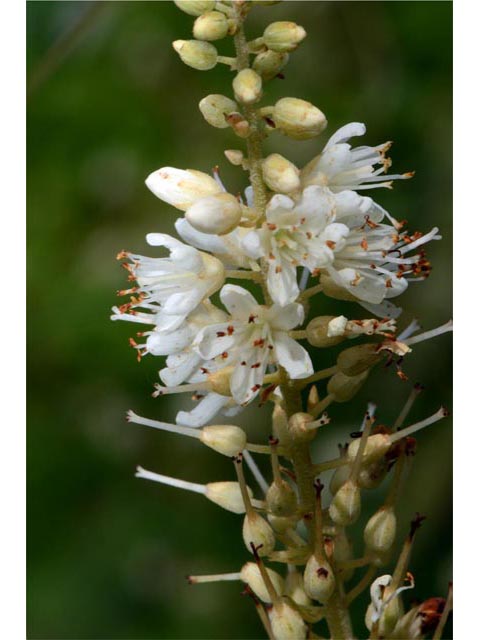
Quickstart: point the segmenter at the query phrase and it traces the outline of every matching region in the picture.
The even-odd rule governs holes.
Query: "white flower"
[[[390,187],[393,180],[410,178],[414,174],[410,173],[388,176],[384,175],[391,164],[390,160],[386,158],[385,154],[391,146],[390,142],[374,147],[364,146],[353,148],[347,142],[350,138],[364,135],[366,131],[365,125],[361,123],[351,123],[342,127],[330,138],[321,154],[312,159],[303,169],[301,173],[303,187],[314,184],[328,187],[332,192],[337,193],[344,190],[356,190],[383,187]],[[374,165],[382,165],[377,170]]]
[[[199,171],[193,170],[183,170],[171,167],[164,167],[151,173],[145,181],[146,185],[157,197],[179,209],[186,210],[200,198],[217,194],[222,192],[221,186],[209,175]]]
[[[415,585],[413,576],[411,573],[407,573],[405,580],[406,584],[403,586],[398,588],[387,597],[385,597],[385,591],[391,584],[392,580],[392,576],[386,574],[375,579],[370,588],[371,605],[370,606],[370,619],[371,621],[370,630],[372,625],[379,621],[383,614],[388,604],[398,597],[401,592],[414,588]]]
[[[302,323],[304,318],[304,310],[300,304],[290,304],[283,308],[276,305],[268,307],[259,304],[249,292],[238,286],[225,284],[220,293],[221,300],[231,315],[229,322],[206,327],[200,331],[195,341],[197,351],[204,359],[209,360],[222,355],[233,368],[230,380],[230,390],[235,401],[239,404],[247,404],[259,393],[263,383],[267,364],[275,364],[284,367],[292,379],[304,378],[313,374],[313,367],[307,351],[288,335],[288,331]]]
[[[136,293],[137,297],[131,302],[114,309],[113,320],[120,319],[154,324],[161,331],[171,331],[178,328],[189,314],[206,298],[220,288],[224,281],[224,268],[221,262],[214,257],[188,246],[166,234],[147,234],[147,241],[150,245],[167,247],[171,256],[162,258],[152,258],[123,252],[119,257],[128,257],[132,263],[125,265],[130,273],[130,278],[137,280],[138,286],[119,294]],[[138,312],[134,311],[138,306],[152,314],[149,321],[149,314],[141,313],[135,318]]]
[[[288,196],[278,194],[272,197],[266,208],[266,220],[261,229],[250,232],[245,238],[243,242],[246,251],[254,258],[264,257],[268,258],[268,275],[267,282],[268,290],[275,303],[284,306],[294,301],[299,293],[296,271],[298,266],[306,267],[311,271],[325,267],[334,260],[333,248],[350,232],[344,224],[335,224],[335,202],[328,190],[317,186],[311,186],[304,190],[297,204]]]
[[[389,224],[380,223],[386,213],[369,198],[362,197],[351,191],[344,191],[336,197],[336,221],[346,226],[350,231],[333,249],[334,261],[325,267],[325,271],[335,284],[345,289],[361,301],[372,304],[381,304],[385,298],[391,298],[399,295],[407,288],[409,281],[425,279],[429,275],[430,266],[422,250],[410,256],[405,255],[431,240],[439,238],[437,227],[424,235],[418,232],[410,236],[405,232],[399,232]]]

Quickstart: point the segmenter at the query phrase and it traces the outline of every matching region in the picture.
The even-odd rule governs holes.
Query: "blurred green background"
[[[232,192],[245,187],[245,175],[227,164],[222,150],[242,145],[228,130],[214,130],[205,123],[196,106],[207,93],[229,93],[232,76],[225,66],[204,74],[183,66],[171,47],[171,40],[189,37],[192,19],[169,2],[104,2],[94,9],[89,2],[28,2],[28,73],[31,89],[28,102],[29,406],[28,455],[28,633],[30,638],[253,638],[264,637],[250,603],[240,596],[241,583],[188,587],[184,574],[235,571],[249,558],[241,540],[239,517],[223,511],[198,496],[134,479],[135,464],[198,482],[232,479],[231,463],[195,442],[125,423],[124,412],[128,410],[171,421],[183,400],[150,398],[160,363],[150,356],[138,364],[127,342],[136,326],[109,322],[110,309],[126,280],[114,256],[121,249],[145,252],[144,235],[151,231],[172,232],[176,212],[155,198],[142,183],[150,171],[165,165],[209,170],[216,163]],[[448,2],[297,2],[256,8],[249,21],[249,32],[254,38],[272,20],[293,19],[306,27],[309,36],[285,70],[285,79],[271,82],[265,94],[266,105],[287,94],[310,100],[327,113],[330,133],[346,122],[361,120],[369,126],[365,145],[393,140],[394,171],[416,169],[416,179],[373,195],[398,218],[423,231],[440,225],[444,239],[428,249],[435,268],[426,284],[413,284],[403,299],[406,319],[417,316],[428,329],[451,318],[451,77],[452,5]],[[446,420],[419,435],[419,451],[404,490],[400,519],[402,537],[415,510],[429,516],[417,539],[412,561],[418,599],[445,594],[451,574],[451,420]],[[411,380],[403,384],[391,370],[378,369],[351,407],[337,404],[330,412],[334,425],[318,439],[323,455],[329,455],[359,424],[367,399],[377,401],[379,421],[392,422],[416,380],[428,387],[412,412],[412,419],[424,417],[451,400],[450,336],[419,345],[404,366]],[[317,153],[326,138],[299,144],[273,135],[265,148],[282,152],[301,165]],[[256,442],[269,435],[268,414],[250,410],[238,418]],[[364,638],[363,613],[368,599],[365,594],[354,609],[357,634]],[[362,308],[334,303],[332,308],[362,318]],[[88,13],[84,28],[74,29],[74,48],[63,36]],[[382,490],[368,497],[365,512],[381,503]],[[316,354],[318,366],[330,366],[333,355]],[[319,298],[315,309],[330,312],[333,302]],[[48,49],[60,38],[60,43],[44,61]],[[229,43],[218,45],[227,56]]]

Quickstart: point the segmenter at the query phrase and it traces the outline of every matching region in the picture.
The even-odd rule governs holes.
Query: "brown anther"
[[[246,366],[247,362],[246,364],[246,361],[241,361],[241,366]]]
[[[219,355],[224,359],[226,359],[228,356],[228,352],[226,351],[223,352]]]
[[[234,332],[234,327],[231,325],[230,324],[227,328],[227,333],[230,337]]]
[[[273,223],[266,223],[267,228],[271,231],[275,231],[277,229],[277,225]]]
[[[122,260],[128,258],[129,256],[128,252],[124,251],[126,250],[121,250],[116,256],[117,261],[118,260]]]
[[[256,392],[261,388],[261,385],[257,384],[255,384],[255,385],[251,387],[251,391],[255,393]]]
[[[276,128],[276,126],[275,121],[271,118],[267,116],[264,116],[264,120],[268,125],[268,126],[272,128]],[[279,77],[283,78],[284,77],[280,74],[278,74],[277,77]]]
[[[216,336],[220,338],[221,337],[225,337],[226,335],[226,333],[222,331],[217,331],[216,334]]]
[[[200,368],[201,373],[207,375],[209,372],[207,368],[203,367]]]
[[[360,244],[361,248],[365,251],[368,251],[368,243],[366,238],[363,238],[363,239]]]
[[[260,367],[261,365],[261,363],[259,362],[257,362],[251,365],[251,369],[255,369]]]
[[[256,339],[253,343],[253,346],[263,348],[265,344],[265,339],[261,338],[260,339]]]
[[[324,567],[320,567],[319,570],[318,568],[316,574],[317,572],[318,577],[323,578],[327,578],[329,574],[328,570]]]
[[[437,627],[446,604],[446,599],[439,597],[432,597],[420,604],[417,616],[418,615],[422,619],[421,626],[421,634],[427,634],[432,631]]]
[[[387,278],[385,282],[386,289],[387,288],[391,288],[393,287],[392,280],[391,278]]]
[[[364,230],[366,226],[367,226],[372,229],[374,229],[378,227],[379,225],[370,220],[370,216],[369,215],[365,215],[365,223],[359,228],[362,230]]]
[[[275,273],[277,273],[277,274],[282,272],[282,270],[283,270],[281,266],[277,265],[275,268]]]
[[[334,250],[336,246],[336,242],[335,242],[331,240],[327,240],[325,243],[330,249]]]
[[[248,323],[254,323],[256,318],[258,317],[257,315],[253,314],[251,314],[248,319]]]
[[[261,406],[265,403],[276,388],[277,386],[276,384],[272,384],[264,389],[261,394],[260,397],[260,402],[259,406]]]

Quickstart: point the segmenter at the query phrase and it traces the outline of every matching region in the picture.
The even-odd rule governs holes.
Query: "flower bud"
[[[378,433],[368,437],[364,452],[363,451],[362,463],[363,465],[375,462],[382,458],[391,446],[391,440],[388,434]],[[347,452],[348,457],[353,461],[357,454],[360,444],[360,438],[357,438],[351,442],[348,447]]]
[[[195,16],[199,16],[204,13],[212,10],[215,6],[215,0],[174,0],[177,7],[184,12],[190,15]]]
[[[374,553],[383,553],[389,550],[392,546],[394,542],[396,533],[396,517],[392,507],[381,507],[369,520],[364,531],[364,540],[367,548]]]
[[[275,604],[268,612],[273,636],[276,640],[302,640],[306,638],[307,634],[307,627],[299,613],[284,601]]]
[[[238,150],[234,150],[228,149],[230,150],[225,150],[224,153],[226,157],[232,165],[237,166],[241,166],[244,160],[244,155],[242,151]]]
[[[199,104],[199,108],[206,121],[212,126],[218,128],[228,128],[229,126],[226,118],[229,114],[238,111],[238,106],[234,101],[227,97],[220,94],[211,94],[202,99]]]
[[[373,489],[378,487],[388,473],[389,463],[385,457],[373,463],[361,466],[357,479],[359,487],[362,489]]]
[[[289,570],[285,580],[285,585],[284,589],[285,595],[289,596],[295,603],[301,606],[311,606],[311,600],[307,595],[305,591],[303,577],[301,573],[295,569],[293,570]]]
[[[265,30],[263,34],[263,39],[266,46],[273,51],[280,52],[289,52],[294,51],[306,36],[306,32],[304,28],[294,22],[286,21],[278,21],[270,24]]]
[[[289,529],[295,528],[297,523],[297,516],[278,516],[271,514],[267,515],[268,520],[272,527],[275,532],[280,533],[285,533]]]
[[[343,486],[339,489],[332,500],[329,509],[329,513],[332,520],[338,525],[345,526],[352,524],[357,520],[360,514],[361,506],[361,498],[359,486],[350,480],[347,480]]]
[[[272,116],[276,126],[282,133],[294,139],[301,140],[312,138],[317,136],[325,129],[327,122],[324,114],[317,108],[309,102],[295,98],[281,98],[275,105]]]
[[[245,507],[241,491],[238,482],[228,481],[223,482],[216,482],[205,485],[206,489],[205,496],[214,503],[225,509],[234,513],[240,514],[245,513]],[[253,492],[247,487],[250,498],[253,498]]]
[[[345,338],[341,336],[337,336],[331,337],[328,335],[330,322],[336,318],[333,316],[319,316],[310,321],[306,328],[307,338],[308,342],[313,346],[322,348],[327,347],[334,346],[342,342]]]
[[[316,600],[322,604],[326,604],[332,595],[335,589],[335,579],[330,564],[325,560],[318,561],[315,555],[312,555],[307,562],[304,573],[304,581],[305,591],[308,596]]]
[[[209,374],[207,379],[211,387],[211,390],[221,395],[227,396],[231,396],[230,385],[230,381],[233,370],[233,366],[228,366]]]
[[[210,11],[198,17],[195,21],[193,27],[193,34],[196,39],[206,41],[215,41],[223,38],[228,34],[229,28],[228,18],[223,13],[216,11]]]
[[[334,536],[333,549],[332,557],[335,563],[335,564],[342,563],[347,563],[353,559],[353,550],[352,545],[343,528],[339,527],[336,527],[336,532]],[[342,569],[341,577],[344,582],[350,580],[354,573],[354,569]]]
[[[382,356],[377,351],[378,345],[373,343],[364,343],[366,344],[357,345],[344,350],[339,355],[337,359],[337,365],[340,371],[349,376],[355,376],[369,369],[382,360]]]
[[[332,495],[335,495],[348,479],[350,475],[351,471],[351,465],[344,465],[335,469],[335,470],[331,478],[329,488]]]
[[[270,50],[268,50],[258,54],[255,58],[252,66],[255,71],[261,76],[264,81],[267,81],[275,77],[288,62],[289,56],[287,53],[282,53]]]
[[[263,178],[268,187],[273,191],[279,193],[289,193],[300,188],[299,170],[295,165],[279,154],[274,153],[268,156],[262,163]]]
[[[356,376],[347,376],[341,372],[336,373],[330,379],[327,385],[327,392],[332,395],[333,395],[336,402],[346,402],[353,398],[360,389],[368,376],[369,370]]]
[[[184,211],[199,199],[211,195],[217,194],[222,192],[221,188],[212,177],[202,172],[194,170],[183,170],[170,167],[164,167],[150,174],[146,180],[146,185],[157,197],[179,209]]]
[[[275,536],[271,527],[265,519],[257,513],[252,511],[245,516],[242,530],[244,542],[250,552],[252,542],[257,549],[259,556],[265,556],[270,554],[273,550],[275,546]]]
[[[398,621],[403,614],[403,606],[399,598],[397,596],[386,605],[380,618],[378,627],[379,633],[379,637],[388,637],[390,636]],[[366,627],[371,631],[373,626],[372,617],[374,614],[374,609],[371,603],[367,609],[365,620]]]
[[[295,492],[287,482],[283,481],[280,486],[276,481],[272,483],[269,488],[266,495],[266,499],[268,510],[274,515],[282,517],[291,515],[296,511],[297,505],[297,500]]]
[[[262,95],[262,81],[260,76],[252,69],[247,68],[238,72],[232,83],[235,96],[236,99],[243,104],[249,105],[258,101]]]
[[[289,431],[293,438],[300,441],[307,442],[311,440],[315,437],[315,431],[312,429],[307,429],[307,425],[315,420],[310,414],[299,412],[290,417],[288,424]]]
[[[216,48],[211,43],[195,40],[191,40],[187,41],[183,40],[177,40],[173,42],[173,47],[180,57],[183,62],[188,66],[201,71],[209,70],[216,66],[218,55]]]
[[[251,128],[248,122],[243,115],[237,112],[233,112],[226,117],[227,124],[232,128],[236,135],[242,138],[247,138],[251,132]]]
[[[272,602],[270,595],[266,587],[261,573],[257,564],[252,562],[247,562],[242,568],[240,574],[241,580],[249,586],[258,598],[264,602],[268,603]],[[265,568],[268,574],[277,594],[282,594],[284,590],[284,578],[276,572],[268,568]]]
[[[222,454],[230,457],[238,455],[245,447],[247,440],[245,432],[239,427],[232,425],[215,425],[204,427],[200,433],[200,440],[209,447]]]
[[[232,195],[228,193],[222,193],[199,199],[186,211],[185,216],[190,225],[199,231],[208,234],[212,234],[223,235],[230,232],[238,226],[242,216],[242,210],[239,201]]]

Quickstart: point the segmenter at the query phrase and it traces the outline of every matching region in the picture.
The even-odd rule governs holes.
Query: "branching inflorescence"
[[[252,6],[274,2],[178,0],[175,5],[195,18],[192,40],[172,43],[184,63],[201,71],[222,63],[234,71],[233,96],[208,95],[198,105],[205,119],[212,127],[229,129],[246,143],[246,151],[226,150],[227,160],[249,173],[249,184],[242,197],[228,193],[215,169],[212,176],[195,170],[164,167],[150,174],[145,183],[157,197],[185,213],[174,225],[182,241],[164,233],[148,234],[147,243],[168,250],[168,257],[147,257],[122,251],[119,255],[134,286],[118,293],[131,296],[129,302],[114,308],[113,318],[154,326],[141,334],[143,343],[130,340],[139,358],[147,354],[167,357],[154,396],[185,392],[195,399],[195,408],[178,412],[175,425],[141,417],[130,411],[128,421],[202,440],[205,445],[233,460],[235,480],[203,485],[137,468],[137,476],[199,493],[223,508],[243,516],[243,539],[254,560],[231,574],[189,577],[191,584],[221,580],[243,580],[268,635],[277,640],[319,638],[313,626],[324,619],[331,639],[354,638],[348,609],[357,596],[369,588],[371,601],[364,618],[371,638],[440,638],[451,606],[451,598],[432,598],[405,611],[399,594],[415,585],[408,568],[411,545],[423,518],[417,514],[391,574],[377,576],[381,567],[390,563],[397,527],[395,511],[403,480],[416,447],[414,433],[446,416],[444,408],[418,423],[404,426],[421,386],[415,385],[392,427],[375,424],[375,406],[369,404],[361,428],[335,459],[313,463],[309,450],[317,432],[331,422],[325,411],[331,404],[351,401],[376,365],[395,363],[399,377],[406,378],[399,365],[414,344],[451,330],[451,322],[422,334],[416,321],[401,330],[397,324],[402,310],[391,302],[414,280],[425,280],[431,268],[424,251],[425,243],[440,238],[437,227],[426,233],[410,232],[370,197],[361,195],[364,190],[391,186],[393,180],[408,179],[414,174],[386,175],[391,162],[386,155],[391,143],[353,147],[349,141],[366,133],[363,123],[349,123],[332,135],[319,153],[301,170],[280,154],[262,155],[262,140],[276,132],[298,141],[318,137],[328,125],[324,114],[309,102],[289,96],[271,106],[259,106],[265,85],[279,74],[307,33],[293,22],[274,22],[255,40],[247,41],[243,24]],[[243,429],[230,424],[210,424],[220,412],[231,419],[255,399],[273,406],[271,437],[267,443],[249,443]],[[363,556],[355,558],[346,532],[361,515],[362,492],[377,487],[389,476],[391,480],[383,506],[371,516],[363,532],[365,547]],[[313,296],[356,302],[370,317],[351,320],[342,315],[307,318]],[[367,340],[343,349],[330,367],[315,372],[308,349],[326,349],[358,338]],[[220,56],[211,41],[233,36],[236,57]],[[259,470],[251,454],[270,456],[273,480],[269,485]],[[245,460],[264,494],[257,499],[246,483],[243,468]],[[329,504],[322,483],[323,475],[332,469]],[[327,379],[325,394],[320,395],[315,383]],[[237,284],[248,280],[256,295]],[[220,307],[209,299],[219,291]]]

